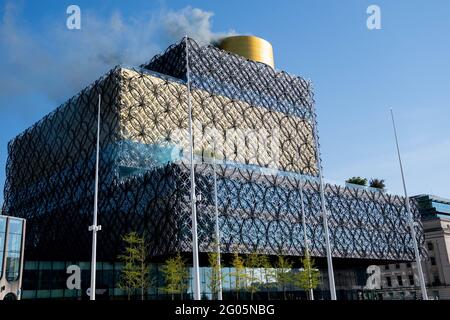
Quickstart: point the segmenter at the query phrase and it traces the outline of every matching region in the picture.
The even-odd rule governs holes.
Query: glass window
[[[439,300],[439,291],[434,291],[433,294],[433,296],[435,300]]]
[[[6,217],[0,217],[0,279],[2,278],[3,274],[3,268],[4,252],[6,228]]]
[[[413,275],[409,275],[408,277],[409,279],[409,283],[410,285],[414,285],[414,276]]]
[[[403,286],[403,283],[402,276],[397,276],[398,285],[401,286]]]
[[[10,218],[8,226],[8,236],[6,256],[6,279],[9,281],[16,281],[19,277],[21,257],[23,224],[22,220]]]
[[[428,250],[431,250],[429,251],[433,250],[433,243],[432,242],[428,242],[427,244]]]
[[[392,286],[391,277],[386,277],[387,285],[389,287],[391,287]]]
[[[435,257],[430,257],[431,266],[432,265],[436,265],[436,261]]]
[[[395,266],[396,269],[400,269],[400,264],[397,263]]]
[[[409,262],[406,264],[407,268],[411,268],[411,263]]]
[[[443,213],[450,213],[450,205],[448,204],[438,202],[434,201],[432,201],[432,205],[435,207],[436,211]]]
[[[385,265],[385,270],[389,270],[389,265]]]
[[[433,285],[440,285],[440,280],[439,275],[435,274],[434,273],[433,278],[434,280]]]

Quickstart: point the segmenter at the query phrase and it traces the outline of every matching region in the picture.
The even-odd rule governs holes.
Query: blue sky
[[[429,193],[450,198],[450,40],[450,0],[418,1],[313,0],[305,1],[113,1],[56,1],[0,1],[0,138],[0,203],[2,198],[7,154],[7,142],[117,63],[137,64],[147,60],[171,43],[179,40],[184,33],[206,40],[228,33],[253,34],[264,38],[273,43],[276,67],[312,80],[315,87],[321,148],[325,178],[341,182],[350,176],[378,177],[386,180],[387,188],[394,193],[402,193],[401,182],[389,114],[390,106],[395,111],[409,194]],[[66,7],[75,3],[81,8],[82,30],[67,30],[66,25]],[[381,7],[382,30],[368,30],[366,26],[367,8],[371,3]]]

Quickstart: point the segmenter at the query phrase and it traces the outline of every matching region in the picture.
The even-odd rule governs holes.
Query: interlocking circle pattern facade
[[[146,234],[151,255],[163,255],[181,251],[191,251],[191,226],[189,190],[190,163],[185,160],[190,142],[188,131],[188,94],[192,102],[196,189],[199,196],[197,203],[200,252],[213,251],[214,209],[218,207],[222,252],[304,255],[305,243],[301,213],[304,208],[306,231],[312,256],[325,257],[323,226],[321,219],[318,175],[319,155],[314,138],[316,123],[312,86],[310,82],[210,46],[200,46],[189,38],[178,43],[140,67],[117,67],[65,103],[9,143],[4,212],[28,219],[26,250],[28,259],[88,261],[90,256],[90,234],[87,229],[91,220],[93,204],[95,148],[98,94],[102,96],[99,220],[103,230],[98,234],[98,260],[115,260],[121,248],[121,236],[130,231],[137,231]],[[325,190],[333,257],[380,260],[414,260],[412,241],[408,228],[405,198],[387,193],[327,184]],[[412,202],[419,242],[423,244],[423,234],[416,205]],[[218,203],[214,202],[213,169],[217,174]],[[186,71],[190,71],[191,91],[187,90]],[[189,53],[187,70],[186,45]]]

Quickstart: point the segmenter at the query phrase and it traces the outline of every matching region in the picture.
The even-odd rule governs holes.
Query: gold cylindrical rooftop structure
[[[222,39],[219,43],[218,46],[220,49],[240,55],[250,60],[264,63],[274,68],[274,64],[273,49],[271,44],[267,41],[261,38],[254,36],[233,36]]]

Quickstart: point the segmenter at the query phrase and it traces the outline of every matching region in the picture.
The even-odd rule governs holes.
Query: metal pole
[[[332,258],[330,241],[329,236],[329,231],[327,217],[327,210],[326,210],[324,193],[323,178],[322,174],[321,161],[319,153],[319,149],[317,129],[315,118],[314,114],[313,121],[313,125],[314,129],[313,131],[316,149],[317,161],[320,189],[321,204],[321,208],[323,220],[324,234],[326,245],[327,262],[328,270],[329,281],[331,300],[337,300],[336,293],[334,275],[333,265]]]
[[[96,153],[95,176],[94,206],[93,225],[89,227],[89,231],[92,231],[92,248],[91,271],[90,300],[95,300],[96,282],[96,261],[97,239],[97,231],[101,230],[101,226],[97,226],[98,202],[98,192],[99,160],[100,138],[100,126],[101,98],[101,94],[99,94],[98,105],[97,130]]]
[[[412,213],[411,214],[410,201],[407,192],[405,180],[402,163],[398,141],[397,132],[392,107],[390,110],[395,138],[398,158],[399,162],[402,179],[403,186],[407,211],[409,220],[410,230],[415,254],[417,269],[421,290],[423,300],[428,300],[428,297],[422,268],[420,255],[417,243],[414,223],[414,219]]]
[[[215,236],[217,255],[217,261],[219,273],[218,276],[219,283],[218,294],[218,300],[222,300],[222,279],[221,260],[220,240],[221,241],[220,235],[219,224],[218,203],[217,184],[216,161],[216,148],[214,143],[213,167],[214,187],[215,214]]]
[[[310,258],[309,253],[309,241],[307,236],[306,227],[306,218],[304,210],[303,195],[303,182],[301,179],[300,184],[300,195],[301,205],[302,225],[304,235],[305,249],[305,256],[309,258]],[[314,301],[314,296],[313,289],[309,289],[310,299]],[[309,280],[311,286],[311,274],[309,271]]]
[[[193,282],[193,292],[194,300],[201,300],[200,289],[200,283],[199,260],[198,248],[197,225],[196,204],[195,183],[195,179],[193,149],[193,140],[192,107],[190,97],[190,78],[189,59],[188,38],[186,34],[185,38],[186,54],[186,66],[187,88],[187,96],[189,120],[189,128],[190,150],[190,172],[191,196],[192,226],[192,240],[193,262]]]

